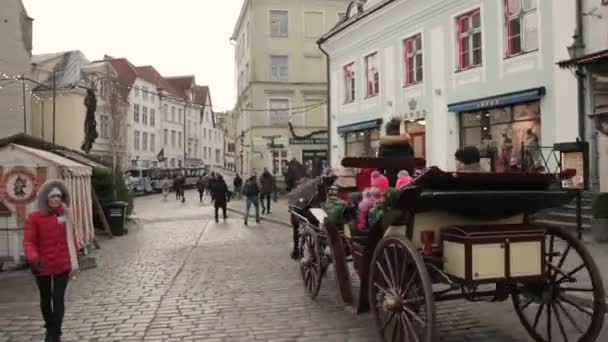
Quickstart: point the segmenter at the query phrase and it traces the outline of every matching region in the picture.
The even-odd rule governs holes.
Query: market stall
[[[22,245],[23,233],[23,227],[25,219],[30,212],[36,209],[36,195],[41,185],[49,179],[62,179],[70,190],[71,200],[71,208],[76,228],[77,248],[82,248],[92,243],[94,238],[91,186],[92,168],[50,152],[14,144],[10,144],[0,148],[0,208],[5,208],[0,225],[0,260],[10,260],[17,263],[22,259],[23,253]]]

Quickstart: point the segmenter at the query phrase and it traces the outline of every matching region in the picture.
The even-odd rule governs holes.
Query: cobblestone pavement
[[[324,280],[319,297],[313,302],[304,295],[296,264],[288,258],[291,236],[285,227],[269,223],[244,227],[240,216],[233,213],[227,222],[216,224],[211,218],[211,208],[198,206],[194,192],[189,192],[187,204],[178,203],[173,199],[164,203],[159,196],[138,198],[135,205],[139,222],[131,228],[128,235],[110,240],[101,237],[102,249],[96,252],[98,268],[84,271],[69,286],[64,341],[303,341],[378,341],[370,315],[356,316],[344,308],[338,299],[335,280],[331,271]],[[451,342],[512,341],[531,341],[517,320],[509,302],[488,304],[458,301],[437,304],[439,341]],[[26,271],[0,275],[0,341],[41,341],[42,324],[37,306],[38,296],[31,277]],[[597,341],[608,341],[605,335]]]

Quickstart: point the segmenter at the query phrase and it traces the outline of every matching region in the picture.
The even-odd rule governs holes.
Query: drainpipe
[[[331,122],[331,105],[330,88],[331,84],[330,73],[330,56],[323,48],[320,41],[317,44],[321,52],[325,55],[326,59],[326,74],[327,94],[326,98],[327,114],[327,118],[326,119],[328,127],[327,131],[328,137],[328,146],[327,155],[328,167],[331,167],[331,159],[332,143],[331,139],[332,135]]]
[[[586,121],[585,112],[586,111],[584,90],[585,88],[585,75],[579,67],[575,72],[577,80],[578,115],[578,134],[581,141],[586,141],[586,133],[585,126]],[[573,46],[574,54],[573,58],[580,57],[585,47],[583,32],[583,16],[582,12],[583,4],[583,0],[576,0],[576,27]]]

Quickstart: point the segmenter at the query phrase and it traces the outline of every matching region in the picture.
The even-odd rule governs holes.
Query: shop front
[[[301,152],[301,162],[306,168],[309,174],[313,176],[319,176],[323,170],[323,169],[327,167],[328,157],[328,153],[327,149],[328,143],[328,138],[290,138],[289,142],[293,150],[296,144]]]
[[[426,124],[425,119],[417,119],[415,120],[405,120],[404,127],[405,125],[405,131],[410,137],[411,144],[414,150],[415,158],[421,158],[426,160]]]
[[[338,133],[344,140],[344,145],[345,149],[344,154],[346,156],[358,156],[373,157],[377,155],[378,150],[380,143],[380,131],[382,123],[382,119],[375,119],[338,127]]]
[[[477,146],[484,158],[486,168],[496,172],[505,172],[514,168],[521,168],[523,163],[531,163],[538,168],[543,166],[541,151],[539,150],[541,138],[541,106],[540,101],[545,92],[545,88],[541,87],[477,100],[456,103],[448,105],[448,110],[459,114],[460,146]]]

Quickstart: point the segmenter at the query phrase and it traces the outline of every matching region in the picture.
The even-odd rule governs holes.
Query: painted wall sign
[[[290,144],[299,145],[314,144],[318,144],[327,145],[328,143],[328,139],[326,138],[310,138],[306,139],[290,138],[289,141]]]

